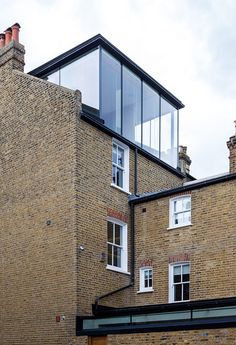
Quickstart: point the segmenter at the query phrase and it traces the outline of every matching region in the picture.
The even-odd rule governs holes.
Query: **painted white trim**
[[[181,261],[177,262],[174,262],[169,264],[168,285],[168,299],[169,303],[178,303],[190,301],[190,299],[188,300],[174,301],[173,291],[173,267],[175,266],[187,264],[189,265],[189,274],[191,274],[191,266],[190,261]],[[190,285],[190,279],[189,281],[189,287]]]
[[[122,273],[130,274],[128,271],[128,235],[127,224],[124,222],[118,219],[110,217],[107,217],[107,221],[111,222],[111,223],[120,225],[122,228],[122,241],[121,248],[122,246],[121,253],[121,267],[114,266],[107,264],[106,268],[108,269]],[[108,241],[106,241],[107,243],[108,245]]]
[[[137,294],[147,293],[154,292],[154,289],[149,289],[151,290],[143,290],[139,291],[141,290],[137,291]]]
[[[138,293],[146,292],[150,292],[154,291],[153,286],[153,267],[151,266],[146,266],[144,267],[140,267],[139,272],[139,289]],[[149,287],[145,288],[144,285],[144,271],[147,270],[152,270],[152,287]]]
[[[188,223],[188,224],[181,225],[171,226],[173,227],[168,227],[167,230],[172,230],[178,228],[182,228],[194,225],[192,223]]]
[[[113,183],[111,183],[111,187],[115,188],[126,194],[131,195],[131,193],[118,186]]]
[[[191,226],[193,224],[191,223],[192,217],[192,205],[191,203],[190,210],[184,211],[179,213],[190,212],[191,218],[191,220],[185,223],[179,224],[175,224],[174,221],[174,202],[177,200],[186,198],[190,198],[190,204],[191,202],[191,194],[185,194],[183,195],[182,195],[169,199],[169,227],[166,229],[173,229],[187,226]]]
[[[111,270],[112,271],[121,273],[125,274],[130,275],[130,272],[126,271],[121,268],[115,266],[109,265],[107,263],[106,268],[107,270]]]
[[[112,140],[112,146],[113,144],[113,143],[119,146],[123,149],[124,149],[124,160],[123,179],[123,189],[112,182],[111,185],[117,188],[122,191],[126,192],[126,193],[130,194],[129,191],[129,147],[123,143],[118,140],[114,138]],[[113,163],[112,161],[112,165],[113,167]]]

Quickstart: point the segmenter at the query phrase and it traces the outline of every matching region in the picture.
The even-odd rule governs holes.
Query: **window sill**
[[[115,188],[128,195],[131,195],[131,193],[120,187],[112,183],[111,182],[111,187]]]
[[[190,226],[192,226],[192,223],[189,223],[187,224],[174,226],[168,227],[167,230],[172,230],[176,229],[183,228]]]
[[[137,291],[137,294],[146,293],[154,292],[154,289],[146,289],[148,290],[143,290]]]
[[[169,303],[177,303],[190,302],[191,301],[189,298],[189,300],[175,301],[169,301]]]
[[[128,275],[130,275],[130,272],[128,272],[124,270],[121,268],[116,267],[114,266],[108,265],[107,264],[106,269],[109,270],[120,273]]]

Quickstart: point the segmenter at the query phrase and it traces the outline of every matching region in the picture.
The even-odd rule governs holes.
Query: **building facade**
[[[197,344],[206,341],[210,344],[234,344],[236,314],[234,257],[236,253],[235,216],[235,135],[227,142],[230,150],[230,173],[204,180],[195,180],[189,173],[190,160],[183,146],[179,155],[178,125],[179,111],[183,106],[180,101],[104,38],[98,35],[29,73],[24,73],[24,47],[19,42],[19,25],[15,24],[0,35],[0,73],[1,99],[0,103],[1,129],[0,151],[1,157],[1,268],[0,273],[1,291],[0,298],[1,311],[0,344],[60,345],[79,344]]]

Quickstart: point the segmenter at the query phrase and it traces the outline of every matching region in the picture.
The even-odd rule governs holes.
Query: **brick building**
[[[235,220],[236,137],[232,136],[227,143],[230,151],[230,173],[197,181],[188,173],[191,161],[186,152],[186,147],[181,147],[178,155],[178,126],[179,110],[184,106],[179,100],[103,37],[98,35],[27,74],[23,72],[25,47],[19,42],[19,25],[15,24],[0,35],[0,83],[1,89],[0,120],[1,238],[0,302],[1,308],[0,345],[12,345],[127,344],[236,344],[236,297],[236,243]]]

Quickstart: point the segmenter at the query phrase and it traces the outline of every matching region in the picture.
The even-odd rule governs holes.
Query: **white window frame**
[[[139,271],[139,289],[138,293],[150,292],[154,291],[153,286],[153,267],[149,266],[145,266],[147,267],[141,267]],[[152,286],[145,287],[145,272],[147,271],[152,272]]]
[[[123,171],[123,185],[122,187],[117,185],[117,184],[112,181],[111,186],[112,186],[122,191],[124,191],[129,194],[129,147],[116,139],[113,139],[112,142],[112,151],[113,149],[113,145],[115,145],[120,148],[124,151],[124,166],[122,167],[117,164],[112,160],[112,171],[114,165]]]
[[[109,222],[111,223],[120,225],[122,230],[122,242],[119,246],[121,249],[121,267],[114,266],[107,263],[107,264],[106,268],[110,270],[116,271],[122,273],[130,274],[128,271],[128,250],[127,245],[128,241],[127,237],[127,224],[119,220],[109,217],[107,219],[107,223]],[[108,242],[108,238],[107,240],[107,248],[108,248],[108,244],[113,245],[111,246],[116,246],[114,243]],[[108,253],[108,249],[107,249],[107,253]],[[107,255],[108,258],[108,254]]]
[[[173,277],[174,279],[174,267],[179,266],[181,266],[181,274],[182,272],[182,266],[187,265],[189,265],[189,277],[191,273],[191,266],[189,261],[184,261],[182,262],[175,262],[170,264],[169,267],[169,303],[179,303],[183,302],[190,301],[190,299],[186,300],[175,301],[174,298],[174,286],[178,283],[174,284]],[[188,281],[189,287],[189,295],[190,293],[190,276]],[[182,284],[183,285],[185,283],[180,282],[180,284]],[[182,279],[182,273],[181,275],[181,281]]]
[[[187,195],[183,195],[170,199],[169,204],[169,227],[168,229],[183,227],[187,226],[192,225],[191,220],[191,195],[189,194],[185,194]],[[178,212],[175,212],[174,207],[175,202],[181,200],[186,199],[186,198],[190,199],[190,208],[185,210],[182,210]],[[190,212],[190,221],[187,221],[183,223],[177,224],[175,224],[175,215],[177,214],[181,214],[186,213],[189,212]]]

